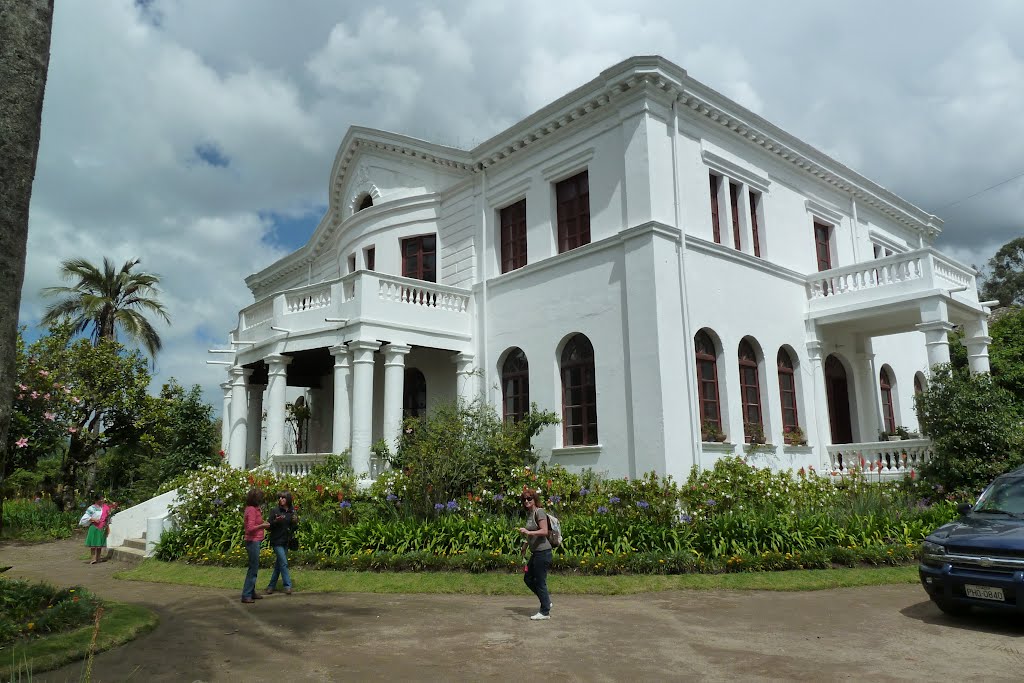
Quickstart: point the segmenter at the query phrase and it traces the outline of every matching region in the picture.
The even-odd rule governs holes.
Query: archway
[[[832,444],[844,444],[853,442],[852,423],[849,396],[849,388],[846,370],[840,360],[834,355],[829,355],[825,361],[824,370],[827,399],[832,440]]]

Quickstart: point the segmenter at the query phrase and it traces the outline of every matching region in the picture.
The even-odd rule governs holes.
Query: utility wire
[[[1024,171],[1016,175],[979,191],[938,208],[937,210],[940,211],[946,209],[997,188],[1019,178],[1024,177]]]

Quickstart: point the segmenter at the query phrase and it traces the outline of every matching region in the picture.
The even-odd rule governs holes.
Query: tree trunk
[[[16,336],[24,274],[31,194],[39,146],[43,100],[48,67],[54,2],[50,0],[0,0],[0,82],[4,91],[0,101],[0,485],[6,466],[15,374]],[[0,533],[3,528],[2,506],[0,508]]]

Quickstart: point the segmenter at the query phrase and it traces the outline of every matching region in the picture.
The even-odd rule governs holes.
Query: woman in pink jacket
[[[253,488],[248,492],[244,512],[244,538],[248,559],[248,568],[241,598],[242,603],[250,604],[263,597],[256,593],[256,587],[260,549],[265,529],[269,528],[270,524],[264,521],[260,509],[263,499],[263,494],[260,490]]]

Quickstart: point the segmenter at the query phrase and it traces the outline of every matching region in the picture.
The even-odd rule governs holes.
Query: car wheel
[[[971,608],[969,605],[965,605],[944,600],[934,600],[937,607],[945,614],[953,616],[963,616],[970,612]]]

